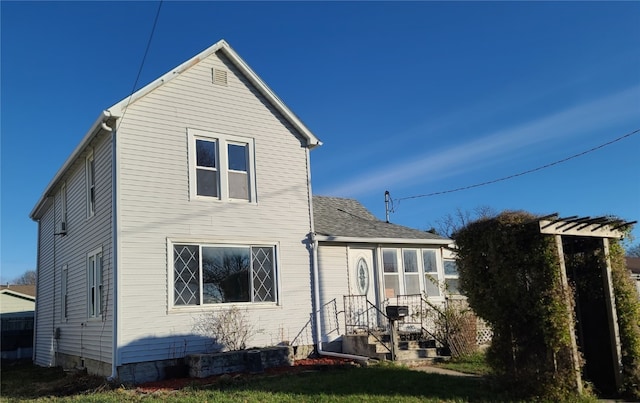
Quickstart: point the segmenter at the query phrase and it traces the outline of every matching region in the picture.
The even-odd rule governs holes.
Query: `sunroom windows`
[[[231,303],[261,303],[277,301],[276,272],[276,251],[274,245],[234,245],[184,244],[173,244],[173,306],[192,306]]]
[[[189,145],[190,199],[234,201],[232,200],[255,202],[256,198],[255,189],[255,174],[253,160],[253,140],[249,138],[214,133],[197,130],[188,129]]]
[[[397,248],[382,248],[382,256],[384,291],[385,298],[392,298],[402,295],[412,295],[419,294],[439,298],[443,296],[443,289],[450,288],[446,290],[446,294],[458,294],[457,287],[458,275],[455,266],[455,260],[438,258],[442,255],[439,249]]]

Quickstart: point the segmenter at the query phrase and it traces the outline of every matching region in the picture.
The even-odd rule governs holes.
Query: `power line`
[[[587,150],[570,156],[560,160],[528,170],[500,178],[471,185],[448,190],[430,193],[399,198],[397,201],[428,197],[456,192],[484,186],[514,178],[538,171],[560,164],[579,157],[595,151],[622,140],[640,132],[640,128],[623,135],[610,141]]]
[[[148,52],[153,38],[156,27],[159,17],[160,11],[164,0],[160,0],[158,6],[149,38],[146,47],[139,69],[127,102],[127,104],[120,119],[116,129],[117,130],[121,124],[128,109],[129,103],[130,105],[132,95],[134,94],[145,63]]]

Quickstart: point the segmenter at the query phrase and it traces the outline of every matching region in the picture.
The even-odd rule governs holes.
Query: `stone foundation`
[[[86,370],[87,374],[107,377],[111,375],[112,368],[111,363],[87,358],[82,358],[78,356],[66,354],[59,352],[55,354],[55,361],[54,366],[61,367],[64,369]]]
[[[186,357],[186,363],[189,368],[189,377],[203,378],[214,375],[235,372],[260,372],[265,369],[275,367],[290,366],[294,363],[292,347],[274,347],[260,349],[208,354],[191,354]]]

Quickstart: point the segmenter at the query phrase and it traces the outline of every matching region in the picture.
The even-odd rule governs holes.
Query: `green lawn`
[[[486,361],[484,352],[477,352],[474,354],[466,357],[445,362],[438,364],[439,367],[466,373],[484,376],[490,374],[490,369]]]
[[[163,390],[151,393],[144,393],[134,387],[112,387],[99,382],[99,378],[70,376],[57,369],[46,369],[29,366],[2,367],[2,385],[0,401],[22,401],[26,400],[56,402],[197,402],[387,402],[430,402],[511,401],[508,397],[490,389],[482,379],[429,374],[391,365],[365,367],[351,367],[282,375],[266,375],[254,377],[239,376],[219,379],[208,385],[192,385],[179,390]]]

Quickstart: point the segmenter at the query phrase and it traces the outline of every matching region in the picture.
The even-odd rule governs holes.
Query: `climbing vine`
[[[573,367],[570,332],[569,310],[574,308],[567,305],[565,294],[560,277],[559,263],[553,238],[540,233],[535,216],[524,212],[505,212],[494,218],[478,220],[459,230],[454,236],[458,249],[458,264],[461,288],[473,310],[491,325],[494,333],[492,343],[486,355],[499,386],[527,396],[538,396],[551,399],[574,393],[576,389],[576,378]]]
[[[467,225],[454,234],[458,249],[458,265],[460,276],[460,287],[473,310],[491,325],[494,335],[487,357],[499,386],[529,397],[557,400],[575,393],[582,382],[575,372],[571,332],[575,325],[575,287],[581,287],[580,282],[591,282],[602,273],[602,252],[586,248],[574,253],[567,263],[567,268],[583,264],[590,265],[588,270],[583,270],[570,280],[568,289],[563,286],[557,247],[554,236],[540,233],[537,216],[521,211],[503,213],[493,218],[480,219]],[[622,353],[623,392],[631,396],[640,397],[640,311],[637,293],[626,270],[623,250],[618,241],[612,240],[610,244],[610,258]],[[578,237],[567,242],[576,249],[591,245],[588,240],[583,241]],[[580,368],[585,364],[581,357],[576,357]]]

